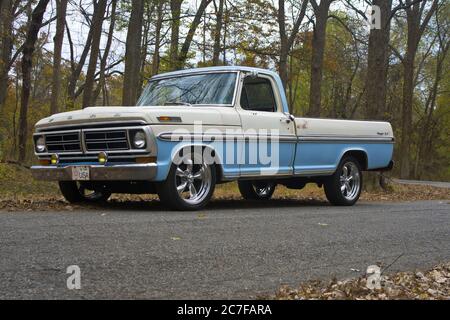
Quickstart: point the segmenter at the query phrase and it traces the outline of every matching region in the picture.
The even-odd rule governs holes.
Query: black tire
[[[177,171],[184,164],[177,165],[172,163],[169,173],[165,181],[161,182],[156,185],[159,198],[164,205],[172,209],[182,211],[193,211],[202,209],[208,204],[214,192],[216,181],[216,169],[214,164],[205,164],[199,165],[194,163],[192,169],[191,167],[191,182],[188,183],[195,185],[196,182],[192,178],[195,174],[194,174],[196,166],[201,166],[199,168],[204,165],[203,171],[205,176],[202,178],[198,178],[201,182],[197,186],[199,195],[198,199],[191,198],[187,199],[182,196],[187,192],[192,196],[191,190],[189,185],[181,193],[177,190],[177,186],[181,187],[182,182],[179,175],[177,175]],[[195,157],[202,156],[196,154],[193,156]],[[206,186],[202,186],[204,182]]]
[[[249,200],[269,200],[272,196],[276,188],[276,184],[272,182],[268,181],[252,181],[244,180],[242,181],[238,181],[238,187],[241,194],[244,199]]]
[[[363,177],[361,171],[361,165],[356,158],[349,156],[344,156],[338,166],[336,172],[325,181],[324,186],[326,196],[330,203],[339,206],[353,206],[358,200],[360,196],[363,184]],[[352,180],[343,179],[345,174],[346,171],[348,179],[352,174]],[[347,181],[347,184],[343,181]]]
[[[91,203],[106,202],[109,198],[111,196],[111,192],[106,189],[92,191],[92,194],[86,195],[85,192],[86,188],[84,187],[82,183],[78,183],[74,181],[59,181],[59,187],[61,192],[65,199],[70,203]]]

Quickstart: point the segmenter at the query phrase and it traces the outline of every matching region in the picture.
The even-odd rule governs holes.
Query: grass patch
[[[0,163],[0,210],[16,211],[23,210],[41,210],[67,208],[74,208],[77,206],[70,206],[63,198],[59,192],[57,183],[53,182],[38,181],[33,178],[29,169],[15,164],[8,164]],[[361,201],[395,202],[402,201],[433,200],[450,200],[450,196],[449,189],[419,185],[404,185],[393,183],[390,191],[386,192],[381,191],[377,192],[363,192],[361,196]],[[291,190],[279,184],[272,198],[280,200],[296,200],[314,203],[327,201],[323,189],[314,184],[308,184],[303,190]],[[213,200],[238,200],[242,199],[236,182],[232,182],[224,184],[217,185],[214,195]],[[157,200],[157,195],[128,195],[114,194],[112,197],[112,202],[129,202],[152,201]]]

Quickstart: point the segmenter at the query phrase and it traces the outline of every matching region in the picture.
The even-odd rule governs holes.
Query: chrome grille
[[[114,130],[110,131],[84,131],[85,146],[87,151],[104,151],[125,150],[129,149],[127,134],[126,130]]]
[[[50,134],[45,136],[47,148],[48,152],[74,152],[81,151],[81,147],[80,138],[79,132],[66,132],[68,133]]]

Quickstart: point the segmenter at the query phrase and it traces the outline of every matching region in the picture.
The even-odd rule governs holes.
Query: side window
[[[269,79],[261,78],[254,78],[246,77],[244,81],[240,102],[242,108],[246,110],[263,111],[268,112],[272,112],[276,111],[276,105],[275,101],[274,94],[271,83]]]

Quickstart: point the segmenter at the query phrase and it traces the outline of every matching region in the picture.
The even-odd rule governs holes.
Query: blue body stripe
[[[300,175],[305,172],[316,171],[322,171],[326,172],[335,171],[343,155],[349,151],[364,151],[368,157],[368,170],[387,167],[392,158],[393,150],[393,143],[332,143],[314,142],[284,143],[279,143],[279,164],[275,167],[270,164],[250,164],[250,147],[248,143],[240,142],[227,142],[232,144],[228,148],[232,149],[235,155],[233,164],[227,164],[227,146],[225,141],[223,146],[219,147],[213,143],[203,142],[196,145],[208,146],[215,151],[217,157],[222,166],[223,173],[225,178],[235,178],[241,175],[257,175],[261,173],[265,173],[270,174],[276,170],[277,174],[287,175],[294,174]],[[166,179],[173,159],[174,153],[192,143],[186,142],[179,142],[165,141],[158,139],[158,156],[157,161],[158,167],[157,172],[156,181],[162,181]],[[245,160],[240,159],[242,164],[238,164],[238,157],[244,157]]]

